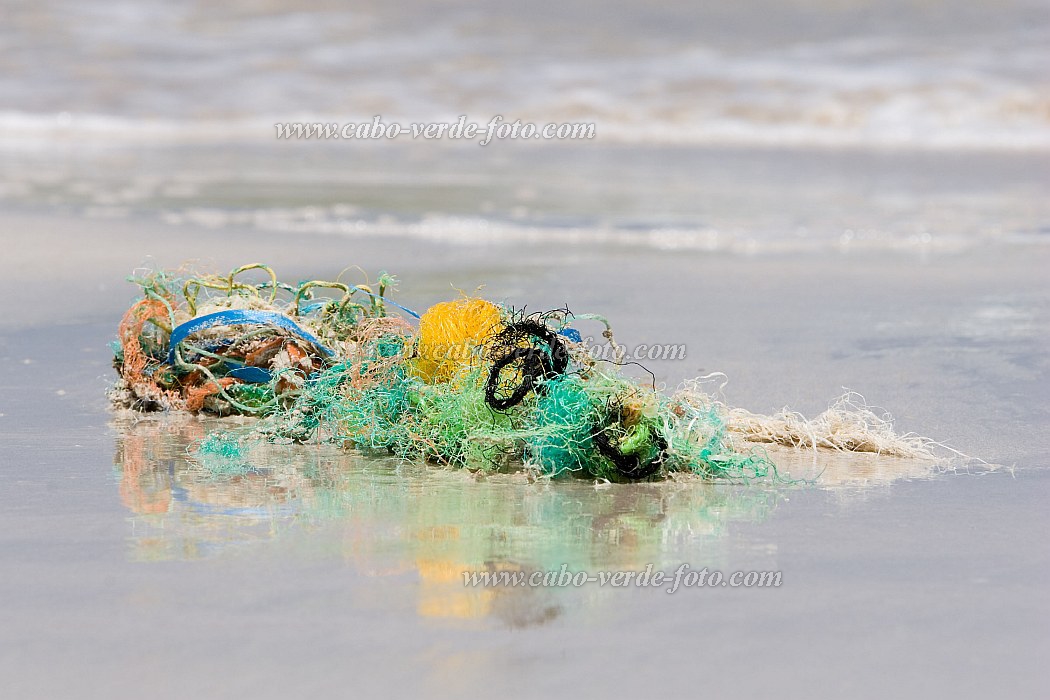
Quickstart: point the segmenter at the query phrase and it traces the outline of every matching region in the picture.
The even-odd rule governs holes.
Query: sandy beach
[[[388,259],[399,239],[331,239],[323,260],[284,235],[226,229],[221,232],[135,220],[98,222],[56,216],[7,214],[2,227],[29,240],[3,263],[3,297],[11,301],[2,330],[2,533],[4,639],[1,676],[12,697],[87,695],[92,697],[332,694],[472,696],[666,691],[804,697],[819,691],[864,698],[891,695],[1035,696],[1046,686],[1035,669],[1046,651],[1048,557],[1031,538],[1046,527],[1047,465],[1046,248],[1019,245],[951,254],[744,256],[578,248],[567,256],[525,244],[484,250],[413,241],[413,258]],[[216,425],[193,418],[135,420],[111,411],[104,392],[113,379],[108,344],[132,288],[119,280],[149,255],[156,264],[179,265],[186,250],[207,249],[218,268],[243,261],[245,247],[292,277],[358,264],[369,270],[399,266],[403,302],[421,307],[483,283],[492,298],[607,312],[621,338],[659,338],[688,344],[687,360],[651,365],[666,385],[709,371],[726,371],[728,403],[767,413],[787,405],[813,415],[848,386],[895,413],[899,429],[932,436],[996,466],[969,462],[954,470],[862,455],[840,466],[827,454],[812,485],[668,483],[596,486],[580,479],[535,485],[512,475],[485,477],[314,448],[283,449],[269,478],[221,481],[202,478],[185,459],[186,447]],[[599,587],[484,590],[464,588],[459,573],[494,563],[523,570],[644,568],[783,571],[784,585],[775,589],[615,589]],[[661,292],[625,293],[624,280],[650,278],[659,271]]]

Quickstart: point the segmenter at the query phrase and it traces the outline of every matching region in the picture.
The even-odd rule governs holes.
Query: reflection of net
[[[313,551],[344,558],[355,571],[368,577],[401,577],[387,580],[417,597],[416,611],[423,616],[490,617],[516,627],[542,624],[557,615],[566,589],[464,585],[463,572],[556,571],[564,564],[572,571],[670,569],[688,559],[717,556],[719,542],[733,523],[763,521],[776,506],[778,489],[711,486],[691,477],[623,489],[596,489],[583,482],[564,481],[558,489],[540,488],[520,473],[491,475],[479,480],[463,472],[385,458],[366,458],[327,446],[306,448],[262,443],[246,444],[241,473],[215,474],[186,456],[202,434],[243,421],[170,414],[141,419],[125,412],[113,422],[116,443],[113,463],[123,490],[139,491],[127,500],[129,553],[133,558],[179,560],[213,557],[282,539],[302,544],[305,531]],[[599,594],[587,597],[591,605],[603,600]]]
[[[930,457],[928,440],[894,433],[891,424],[858,403],[837,405],[813,422],[786,412],[770,417],[729,409],[694,383],[669,396],[621,374],[619,364],[595,361],[570,322],[597,321],[604,324],[603,338],[617,348],[607,321],[601,316],[574,316],[566,309],[528,315],[469,296],[435,305],[419,318],[418,330],[406,319],[387,313],[392,308],[417,316],[384,296],[395,280],[382,274],[377,294],[367,286],[315,280],[293,285],[280,283],[270,268],[257,264],[237,268],[225,276],[154,273],[137,279],[145,297],[133,304],[121,321],[115,364],[122,379],[113,395],[118,403],[142,410],[181,410],[222,415],[243,414],[265,418],[249,427],[210,436],[197,447],[197,459],[217,473],[235,473],[245,465],[244,453],[265,442],[326,442],[475,470],[499,470],[523,465],[548,477],[569,473],[613,481],[639,481],[685,471],[707,478],[747,480],[777,475],[773,464],[757,442]],[[269,279],[253,285],[240,276],[253,270],[265,272]]]

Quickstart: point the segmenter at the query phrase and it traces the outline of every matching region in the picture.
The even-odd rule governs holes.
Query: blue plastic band
[[[175,348],[191,334],[215,326],[249,325],[253,324],[278,327],[289,331],[310,343],[327,356],[334,356],[334,352],[326,347],[314,336],[300,327],[288,317],[280,313],[258,310],[229,310],[209,314],[195,318],[173,329],[169,341],[169,351],[166,360],[168,364],[175,364]]]
[[[405,312],[418,320],[421,316],[414,311],[389,299],[370,292],[360,287],[351,285],[351,288],[373,298],[379,299],[382,303],[391,305]],[[309,313],[319,309],[332,302],[332,300],[325,299],[311,302],[302,306],[300,310],[301,313]]]
[[[573,342],[582,342],[582,337],[580,333],[576,328],[567,327],[558,331],[558,334],[563,336]]]
[[[412,310],[388,299],[380,296],[360,287],[351,284],[352,288],[380,301],[385,304],[389,304],[394,306],[409,314],[415,318],[420,320],[420,315]]]
[[[225,375],[248,383],[268,383],[272,378],[271,373],[267,370],[259,367],[249,366],[241,366],[230,370]]]
[[[333,301],[326,299],[311,302],[300,307],[299,312],[301,314],[307,314],[322,308]]]

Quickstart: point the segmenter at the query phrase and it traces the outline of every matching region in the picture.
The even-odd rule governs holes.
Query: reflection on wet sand
[[[798,449],[782,446],[768,445],[764,449],[777,467],[781,475],[811,483],[817,487],[838,490],[843,498],[863,497],[866,491],[874,487],[887,486],[900,480],[929,478],[957,468],[958,464],[981,463],[981,469],[995,469],[994,465],[967,458],[952,460],[947,458],[929,459],[881,455],[868,452],[853,452],[824,449]]]
[[[421,616],[467,618],[494,616],[511,625],[541,624],[560,615],[563,590],[551,588],[465,587],[464,571],[553,571],[564,565],[573,571],[672,569],[684,561],[695,567],[724,568],[724,549],[719,545],[732,523],[760,523],[774,510],[786,488],[770,484],[734,485],[705,483],[694,478],[651,483],[601,485],[570,479],[547,483],[532,482],[523,474],[482,475],[342,451],[330,446],[263,446],[250,453],[250,465],[221,476],[206,470],[187,456],[187,448],[218,426],[229,428],[231,423],[179,416],[117,419],[115,464],[122,502],[131,512],[131,557],[142,560],[193,559],[214,555],[226,549],[278,538],[295,529],[335,531],[340,553],[362,574],[377,576],[418,575],[417,611]],[[799,473],[807,469],[822,471],[821,478],[849,482],[851,474],[872,481],[919,475],[919,467],[867,456],[849,458],[856,471],[836,460],[786,451],[776,459],[795,458]],[[759,564],[775,569],[775,546],[769,545]]]

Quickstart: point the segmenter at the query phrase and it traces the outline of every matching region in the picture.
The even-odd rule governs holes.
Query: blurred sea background
[[[295,233],[400,234],[471,244],[518,240],[761,252],[822,248],[961,248],[984,242],[1040,242],[1050,236],[1047,158],[1050,148],[1050,11],[1041,0],[797,0],[741,2],[358,2],[43,1],[5,2],[0,37],[0,199],[3,207],[54,210],[102,218],[148,216],[212,227],[234,224]],[[384,123],[454,122],[460,115],[483,125],[495,115],[535,123],[594,122],[597,137],[587,141],[435,141],[277,141],[276,122],[359,123],[380,115]]]

